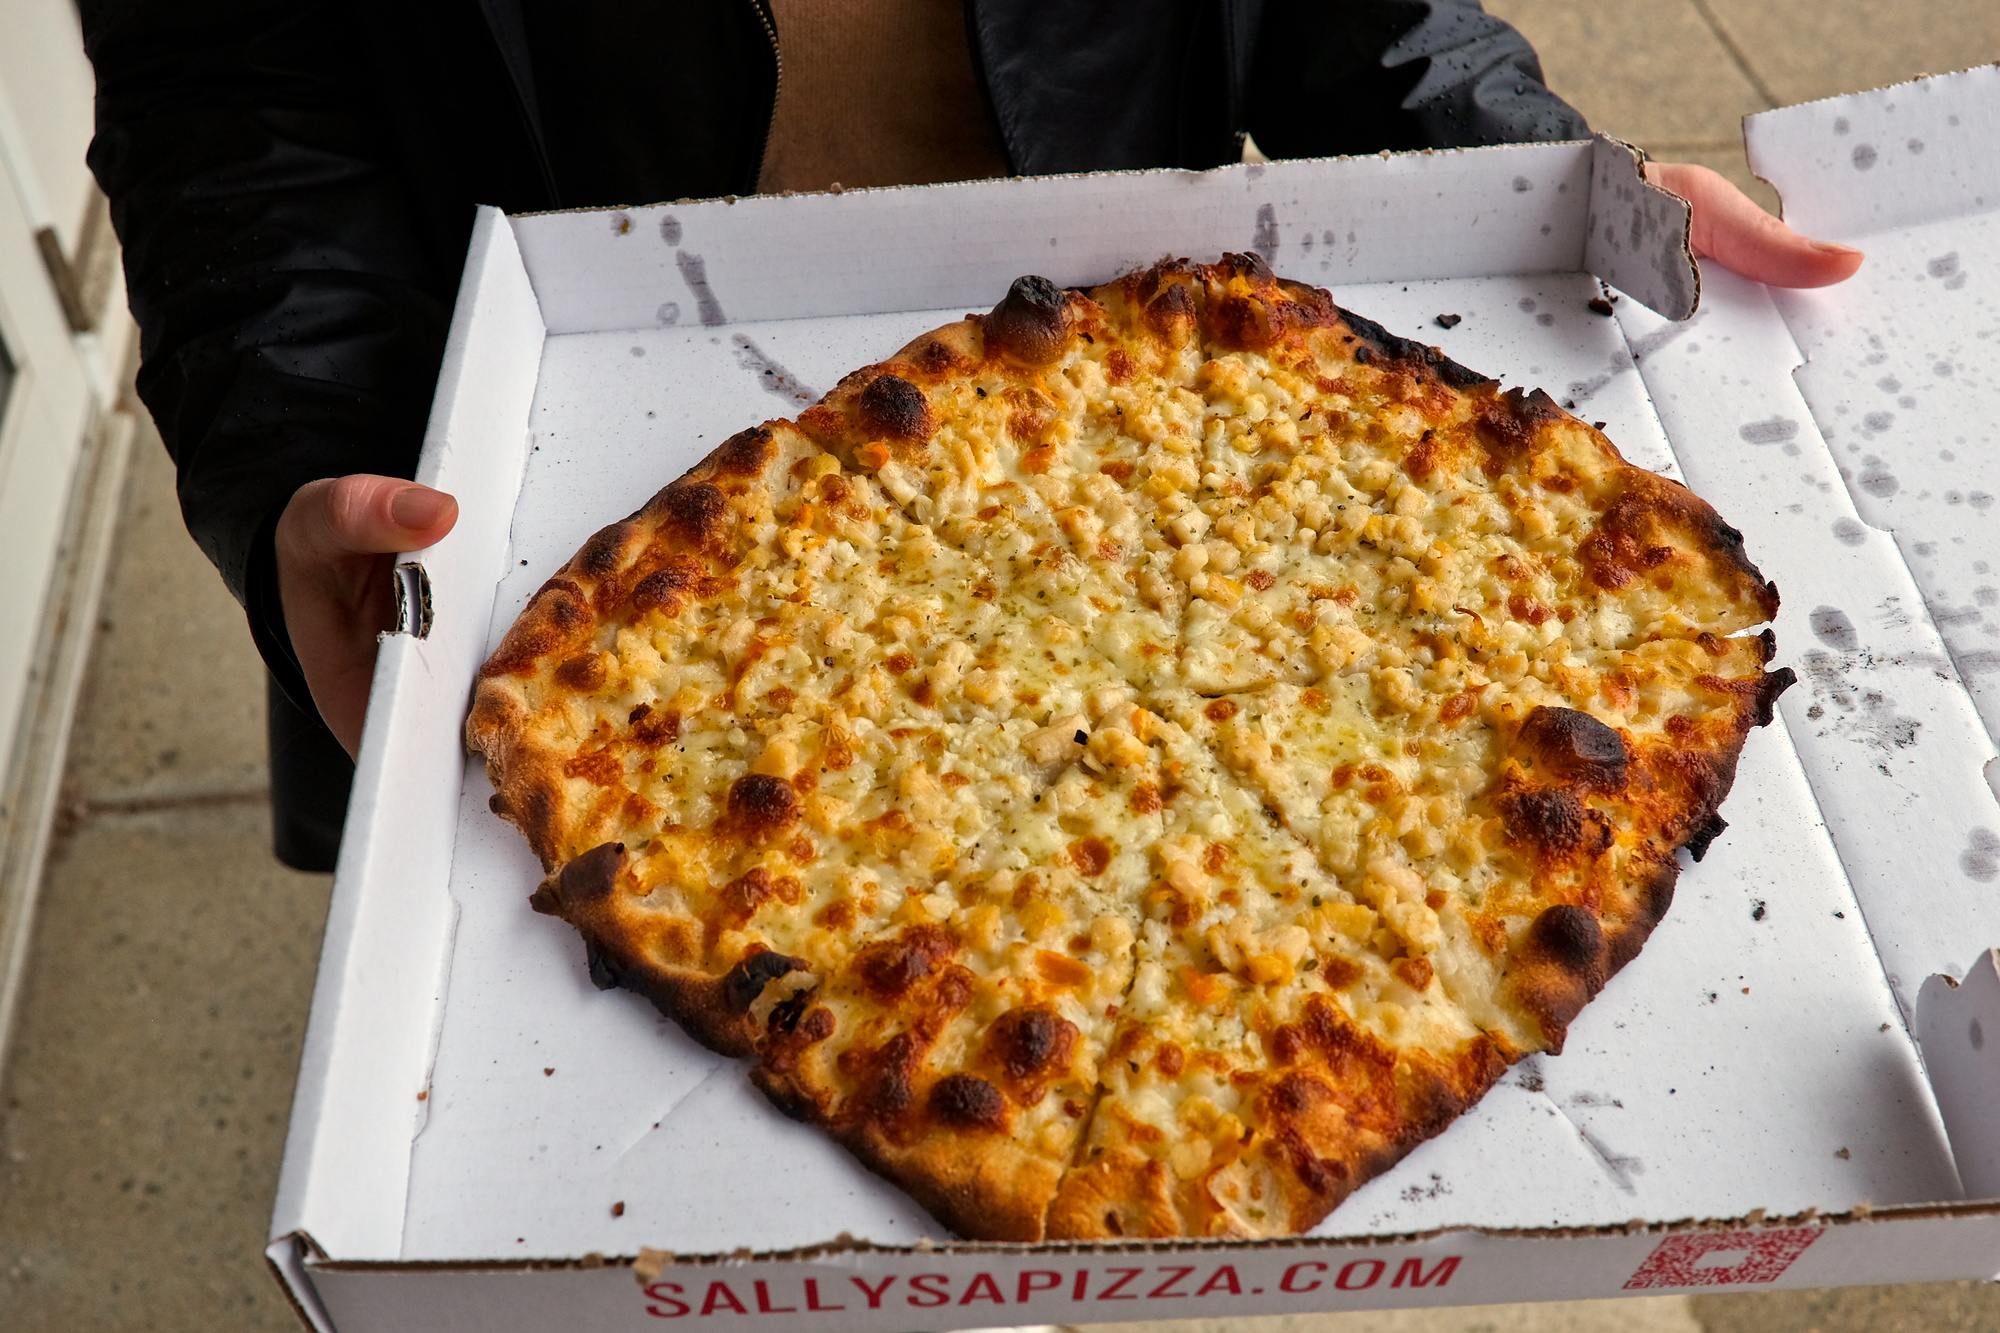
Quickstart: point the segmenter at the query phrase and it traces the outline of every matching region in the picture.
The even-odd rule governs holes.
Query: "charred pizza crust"
[[[493,776],[495,811],[521,827],[549,874],[530,901],[578,928],[597,984],[635,989],[717,1051],[755,1059],[753,1079],[788,1113],[817,1124],[963,1234],[984,1238],[1282,1234],[1303,1230],[1470,1106],[1523,1054],[1559,1050],[1574,1016],[1640,948],[1671,902],[1679,849],[1707,849],[1743,743],[1793,675],[1769,670],[1777,595],[1745,556],[1741,536],[1681,485],[1636,468],[1542,393],[1508,390],[1234,254],[1211,266],[1169,260],[1086,293],[1023,278],[991,313],[952,324],[850,377],[801,417],[748,429],[586,546],[540,590],[483,669],[466,734]]]

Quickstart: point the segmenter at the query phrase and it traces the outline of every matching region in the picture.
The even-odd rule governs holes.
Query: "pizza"
[[[1668,910],[1681,849],[1705,851],[1749,728],[1765,724],[1793,673],[1768,669],[1777,592],[1746,558],[1741,535],[1682,485],[1626,463],[1606,437],[1538,392],[1508,390],[1237,254],[1211,264],[1167,260],[1086,292],[1023,277],[993,310],[941,328],[847,379],[799,417],[748,428],[584,547],[538,591],[481,672],[466,734],[489,768],[495,813],[519,826],[548,873],[529,901],[582,934],[593,980],[639,992],[711,1049],[750,1060],[749,1075],[782,1111],[818,1126],[964,1236],[998,1241],[1300,1233],[1477,1101],[1518,1058],[1561,1050],[1567,1027]]]

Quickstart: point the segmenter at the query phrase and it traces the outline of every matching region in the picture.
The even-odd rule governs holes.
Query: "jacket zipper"
[[[757,169],[750,182],[750,191],[755,193],[761,180],[762,168],[767,159],[773,136],[778,101],[782,94],[784,63],[775,21],[766,0],[747,0],[766,35],[773,57],[775,70],[773,103],[757,161]]]

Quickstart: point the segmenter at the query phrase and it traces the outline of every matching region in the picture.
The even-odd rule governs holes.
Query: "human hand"
[[[279,519],[274,536],[278,588],[287,630],[319,713],[350,757],[358,752],[380,631],[394,627],[395,611],[392,569],[395,554],[427,547],[442,539],[455,525],[458,505],[451,495],[398,478],[361,474],[312,481],[297,490]]]
[[[1819,287],[1843,281],[1859,269],[1864,253],[1849,246],[1806,238],[1759,207],[1724,177],[1709,168],[1689,164],[1648,162],[1645,169],[1648,180],[1689,202],[1691,211],[1690,240],[1695,250],[1743,276],[1776,287]]]

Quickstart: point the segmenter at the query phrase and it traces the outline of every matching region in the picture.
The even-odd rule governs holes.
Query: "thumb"
[[[311,482],[297,492],[289,508],[290,536],[301,556],[330,560],[349,555],[393,553],[420,549],[439,542],[455,525],[458,505],[451,495],[406,480],[369,474],[357,474]]]
[[[1691,164],[1649,163],[1645,171],[1650,181],[1688,201],[1691,212],[1690,239],[1693,247],[1736,273],[1771,286],[1818,287],[1843,281],[1861,267],[1863,252],[1847,246],[1809,239],[1764,211],[1718,172]]]

